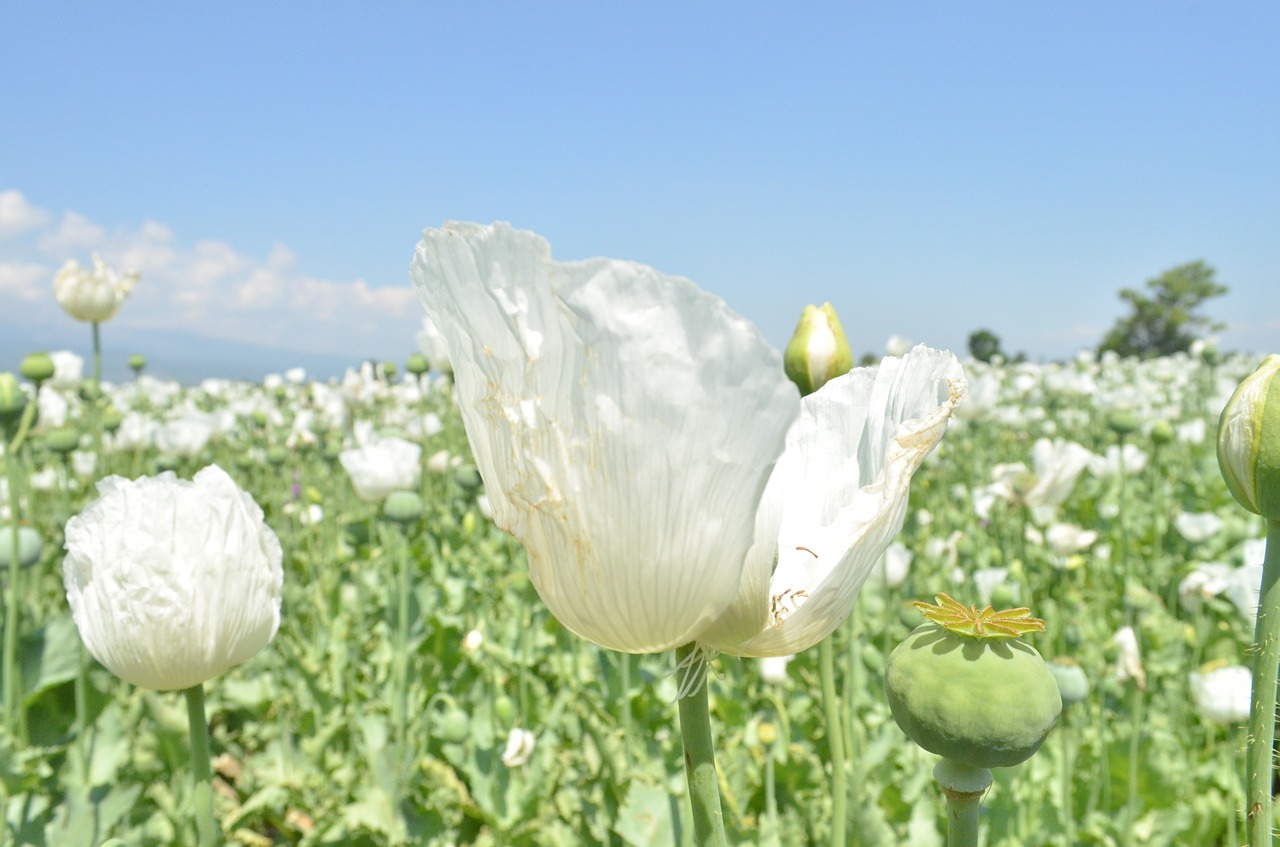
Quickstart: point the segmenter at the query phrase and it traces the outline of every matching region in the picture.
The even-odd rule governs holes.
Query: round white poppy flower
[[[955,356],[919,346],[906,356],[836,378],[802,401],[784,373],[782,358],[750,324],[687,279],[667,277],[647,266],[609,259],[554,262],[546,240],[508,226],[453,223],[425,232],[410,269],[416,290],[446,339],[455,372],[458,404],[498,525],[526,544],[533,584],[556,618],[577,634],[605,647],[633,653],[656,652],[695,642],[709,649],[751,656],[786,655],[815,644],[847,617],[860,586],[903,524],[910,475],[937,442],[966,385]]]
[[[339,461],[348,474],[359,498],[367,502],[381,502],[393,491],[414,489],[419,485],[421,447],[398,437],[390,437],[373,440],[361,447],[342,451],[339,455]]]
[[[526,764],[533,754],[536,744],[536,738],[530,731],[520,728],[514,728],[510,731],[507,743],[501,758],[505,766],[509,768],[515,768]]]
[[[74,260],[68,260],[56,274],[54,284],[55,300],[75,319],[88,322],[103,322],[113,317],[139,280],[138,272],[118,273],[109,267],[99,256],[94,255],[92,271]]]
[[[1224,725],[1242,723],[1249,718],[1251,703],[1252,677],[1248,668],[1237,664],[1202,668],[1203,672],[1191,671],[1188,676],[1192,699],[1201,716],[1212,722]]]
[[[211,464],[188,483],[168,473],[131,481],[113,475],[98,483],[99,497],[66,524],[66,554],[63,567],[64,583],[73,618],[89,653],[125,682],[156,690],[178,690],[198,685],[250,659],[273,639],[279,624],[283,572],[281,546],[274,532],[264,524],[262,510],[221,468]]]

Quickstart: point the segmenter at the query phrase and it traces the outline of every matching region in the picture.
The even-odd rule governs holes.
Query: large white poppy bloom
[[[68,314],[78,320],[89,322],[103,322],[113,317],[139,280],[139,274],[135,272],[120,273],[110,268],[99,256],[95,255],[91,271],[74,260],[68,260],[55,275],[54,288],[55,298]]]
[[[200,471],[191,482],[179,480],[171,473],[130,481],[113,475],[97,483],[100,496],[66,524],[65,590],[75,623],[88,650],[102,664],[126,682],[157,690],[178,690],[198,685],[250,659],[271,641],[278,627],[283,577],[281,546],[256,503],[214,464]]]
[[[936,442],[965,385],[959,365],[951,355],[919,348],[908,358],[837,378],[803,402],[784,374],[781,357],[749,323],[692,283],[634,263],[603,259],[555,263],[546,240],[506,225],[451,224],[425,232],[410,268],[415,287],[445,337],[455,373],[458,401],[497,524],[526,544],[534,586],[555,616],[575,633],[605,647],[633,653],[656,652],[689,643],[745,655],[782,655],[812,645],[842,621],[863,579],[901,526],[910,474]]]

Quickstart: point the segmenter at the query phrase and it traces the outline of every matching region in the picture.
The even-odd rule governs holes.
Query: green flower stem
[[[3,639],[2,679],[4,690],[4,711],[5,721],[11,732],[24,745],[27,739],[25,711],[21,706],[22,681],[20,665],[18,661],[18,621],[21,597],[18,528],[21,511],[21,495],[26,485],[20,462],[19,450],[33,420],[37,403],[33,398],[26,406],[16,432],[5,453],[5,467],[8,484],[10,516],[8,526],[11,546],[7,582]]]
[[[1255,649],[1252,680],[1252,698],[1246,758],[1247,782],[1247,843],[1253,847],[1269,847],[1272,843],[1272,795],[1277,683],[1277,666],[1280,662],[1280,520],[1269,520],[1255,635]]]
[[[1066,845],[1075,845],[1075,821],[1073,795],[1073,750],[1071,729],[1070,706],[1064,709],[1057,732],[1060,738],[1061,752],[1061,800],[1063,812],[1063,829]]]
[[[690,643],[677,649],[678,667],[687,660],[697,664],[687,672],[704,676],[695,692],[679,700],[679,712],[696,847],[727,847],[714,755],[714,746],[710,723],[707,684],[705,678],[706,668],[702,659],[690,657],[696,647]]]
[[[193,779],[193,801],[199,847],[215,847],[219,842],[213,808],[212,775],[208,728],[203,689],[203,684],[198,684],[184,691],[187,707],[191,741],[191,759]]]
[[[1139,791],[1139,773],[1141,765],[1141,736],[1144,719],[1144,692],[1137,682],[1133,680],[1130,695],[1129,712],[1131,721],[1128,757],[1128,791],[1125,810],[1126,843],[1133,844],[1134,828],[1141,811],[1141,799]]]
[[[844,847],[846,834],[846,801],[848,793],[843,737],[843,724],[839,698],[836,691],[834,677],[834,649],[832,638],[828,637],[819,644],[820,673],[825,711],[825,719],[832,773],[832,827],[830,844],[834,847]]]
[[[972,768],[949,759],[942,759],[935,768],[934,776],[943,790],[947,804],[948,834],[947,847],[976,847],[979,843],[979,817],[981,801],[992,781],[991,771],[986,768]]]
[[[410,625],[411,559],[407,546],[407,541],[402,532],[384,532],[383,539],[384,546],[392,546],[397,567],[397,607],[394,651],[393,655],[394,699],[392,706],[393,726],[395,743],[399,748],[398,767],[396,781],[398,786],[404,774],[403,770],[409,759],[409,746],[407,733],[409,637]]]

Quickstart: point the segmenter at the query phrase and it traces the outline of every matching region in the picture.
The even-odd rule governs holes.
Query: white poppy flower
[[[55,300],[75,319],[88,322],[103,322],[114,316],[139,279],[138,272],[119,273],[108,267],[102,259],[95,254],[92,271],[74,260],[68,260],[56,274],[54,284]]]
[[[369,440],[363,447],[344,450],[339,454],[339,461],[348,474],[359,498],[367,502],[382,502],[392,491],[416,489],[420,480],[420,462],[421,448],[417,445],[396,437]]]
[[[1194,513],[1180,512],[1174,520],[1174,527],[1184,539],[1191,543],[1199,543],[1207,541],[1216,535],[1223,528],[1223,520],[1211,512]]]
[[[526,764],[533,754],[536,744],[536,738],[530,731],[520,728],[514,728],[510,731],[505,749],[501,757],[503,764],[509,768],[515,768]]]
[[[453,359],[460,409],[498,524],[526,544],[534,586],[557,618],[574,632],[602,646],[634,653],[656,652],[696,641],[709,649],[754,656],[790,654],[818,642],[847,616],[862,582],[903,525],[910,475],[936,443],[964,389],[963,371],[952,355],[919,347],[907,357],[837,377],[802,402],[784,375],[781,359],[752,326],[688,280],[668,277],[639,264],[601,259],[556,263],[545,240],[505,225],[450,224],[425,233],[410,270],[416,289],[444,334]]]
[[[250,659],[272,640],[278,627],[283,577],[281,547],[275,533],[263,523],[262,510],[218,466],[212,465],[199,472],[191,482],[179,480],[171,473],[130,481],[113,475],[97,483],[100,496],[66,524],[66,555],[63,566],[64,584],[75,623],[88,650],[101,663],[126,682],[157,690],[175,690],[196,686]]]
[[[758,659],[761,676],[764,682],[774,685],[784,685],[788,682],[787,665],[794,659],[794,655],[783,655]]]
[[[1249,668],[1238,665],[1228,665],[1200,669],[1204,673],[1193,671],[1187,675],[1193,702],[1201,716],[1212,722],[1225,725],[1242,723],[1250,717],[1252,678]]]
[[[1131,679],[1135,682],[1140,689],[1145,689],[1146,683],[1145,669],[1142,660],[1139,644],[1135,630],[1130,626],[1125,626],[1116,632],[1112,640],[1118,651],[1116,665],[1116,679],[1122,683]]]
[[[431,369],[440,373],[452,373],[447,342],[444,335],[439,330],[432,318],[428,315],[423,317],[421,327],[415,338],[418,348],[426,359]]]

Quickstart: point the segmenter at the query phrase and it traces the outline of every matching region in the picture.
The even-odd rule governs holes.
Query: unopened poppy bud
[[[135,374],[140,374],[145,367],[146,361],[144,357],[140,354],[132,354],[127,361],[129,367],[133,370]]]
[[[1172,425],[1168,421],[1162,420],[1157,422],[1152,426],[1151,433],[1151,438],[1154,445],[1161,446],[1166,445],[1172,442],[1175,437],[1175,431]]]
[[[1280,355],[1271,355],[1249,376],[1243,380],[1226,405],[1220,418],[1217,451],[1220,469],[1231,493],[1246,508],[1270,520],[1280,520],[1280,377]]]
[[[1124,436],[1134,432],[1139,428],[1140,423],[1136,415],[1129,412],[1114,412],[1108,418],[1107,422],[1110,429],[1119,436]]]
[[[429,370],[429,366],[425,357],[419,353],[413,353],[406,359],[406,371],[418,377]]]
[[[800,320],[784,354],[784,368],[789,379],[798,386],[803,396],[815,392],[830,380],[849,371],[853,363],[851,350],[836,313],[830,303],[824,303],[821,308],[810,305],[805,307]]]
[[[24,357],[20,364],[20,372],[22,376],[38,385],[53,376],[55,372],[55,366],[53,360],[47,352],[37,352]]]
[[[385,500],[383,506],[383,515],[389,520],[399,523],[411,523],[422,517],[424,507],[420,496],[414,492],[401,490],[392,492]]]
[[[67,454],[79,447],[80,434],[74,427],[63,426],[48,432],[45,436],[45,441],[50,450],[59,454]]]
[[[15,420],[20,417],[28,401],[27,395],[22,389],[16,377],[11,372],[2,372],[0,376],[0,421]]]

